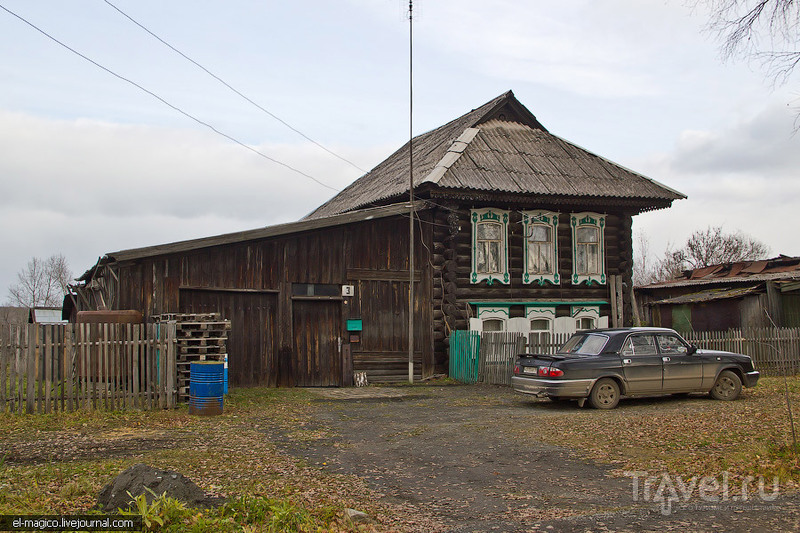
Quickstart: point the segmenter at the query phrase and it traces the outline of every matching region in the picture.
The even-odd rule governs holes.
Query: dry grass
[[[549,443],[570,447],[583,456],[615,465],[618,472],[631,471],[664,472],[685,477],[718,476],[727,471],[733,480],[762,475],[769,481],[778,476],[784,489],[794,490],[800,482],[800,464],[797,454],[792,453],[792,440],[782,378],[763,378],[756,388],[744,390],[742,399],[734,402],[719,402],[706,397],[643,399],[623,400],[618,408],[610,411],[563,409],[546,409],[535,426],[519,429],[525,436]],[[797,428],[800,433],[800,378],[789,378],[789,389]]]

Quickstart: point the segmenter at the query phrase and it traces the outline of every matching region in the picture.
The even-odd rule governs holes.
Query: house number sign
[[[342,285],[342,296],[345,297],[350,297],[354,296],[354,286],[352,285]]]

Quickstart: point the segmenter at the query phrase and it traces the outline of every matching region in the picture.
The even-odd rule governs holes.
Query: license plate
[[[528,374],[537,374],[537,367],[523,367],[523,373]]]

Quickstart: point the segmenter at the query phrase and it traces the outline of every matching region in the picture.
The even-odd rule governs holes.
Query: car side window
[[[626,341],[622,350],[622,355],[633,356],[638,356],[657,355],[657,351],[654,338],[650,335],[631,335]]]
[[[659,334],[657,337],[659,348],[662,354],[687,354],[687,348],[683,342],[676,336],[667,334]]]

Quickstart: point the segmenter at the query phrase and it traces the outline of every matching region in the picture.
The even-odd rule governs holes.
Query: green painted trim
[[[505,313],[506,317],[510,317],[510,311],[508,306],[502,307],[504,306],[494,306],[488,307],[482,307],[478,310],[478,314],[477,318],[482,319],[486,319],[480,315],[486,313],[494,312],[495,313]],[[496,318],[494,317],[486,317],[489,318]]]
[[[484,307],[496,307],[505,306],[505,307],[521,305],[535,307],[553,307],[565,305],[578,306],[590,306],[609,305],[609,301],[550,301],[546,302],[534,301],[510,302],[506,301],[500,301],[498,302],[468,302],[469,304],[479,308]]]
[[[510,277],[509,256],[508,230],[509,218],[508,211],[494,208],[472,209],[470,215],[472,231],[471,244],[471,265],[470,284],[477,284],[485,280],[488,286],[492,286],[496,282],[506,285],[510,285],[511,281]],[[500,224],[503,232],[501,258],[503,271],[495,273],[477,273],[477,225],[485,222]]]

